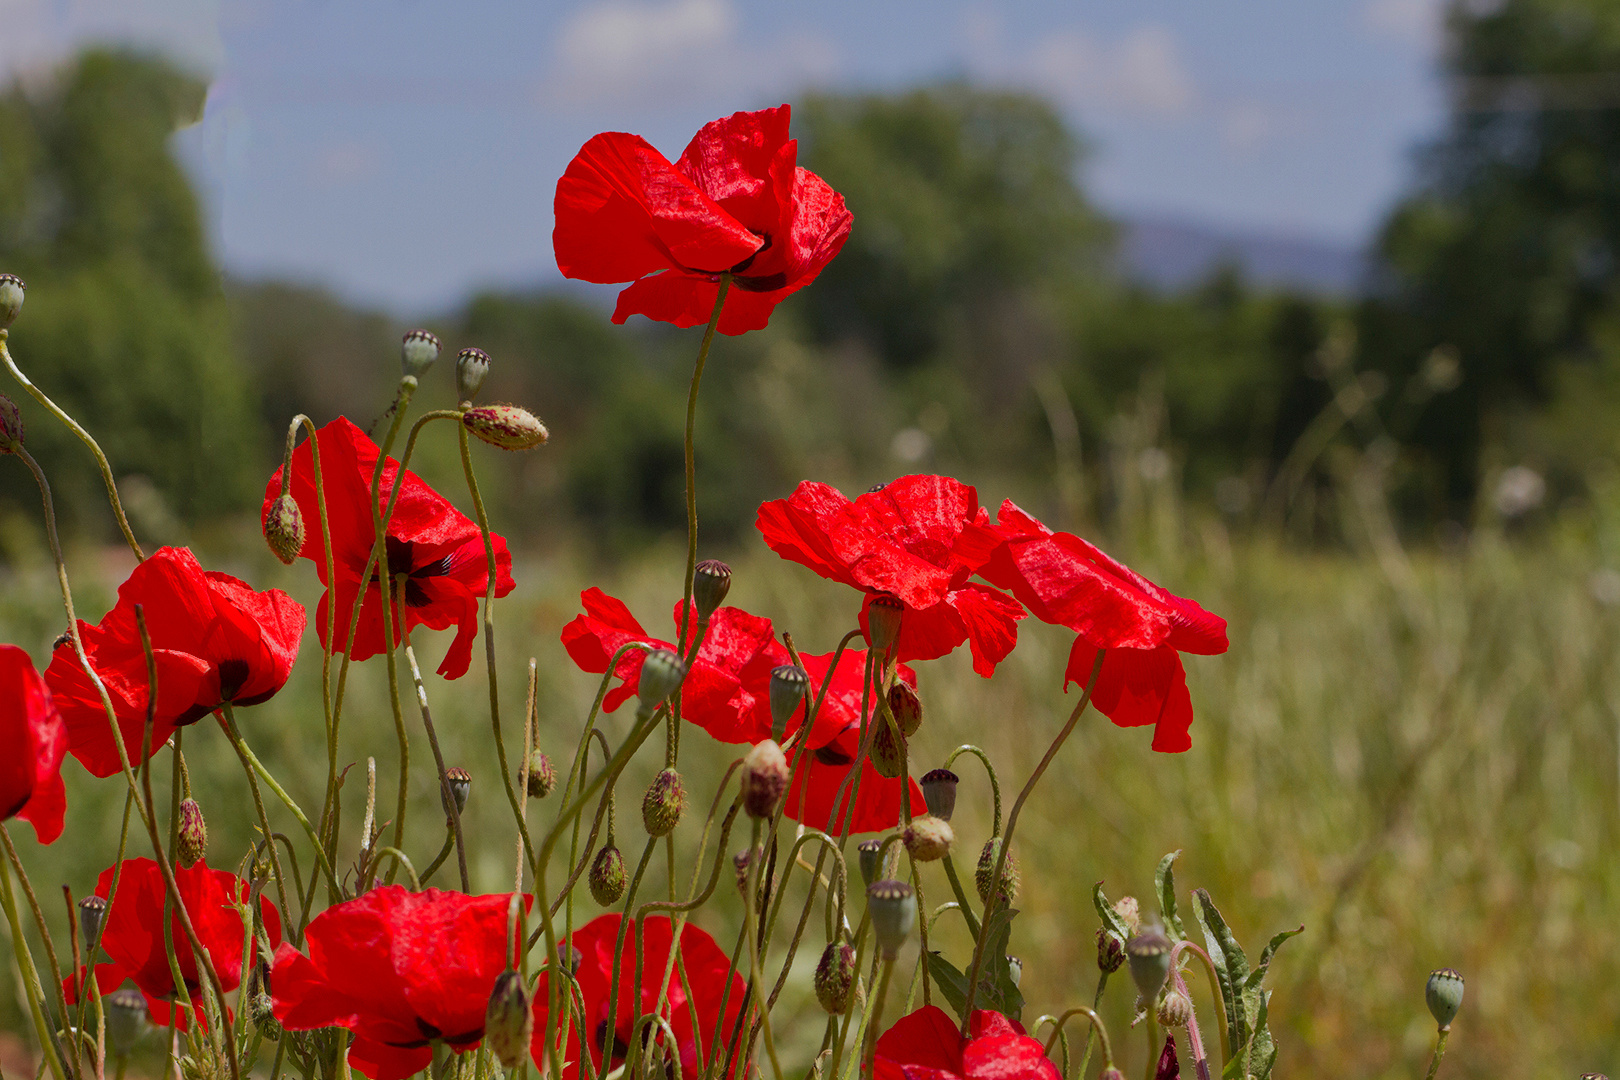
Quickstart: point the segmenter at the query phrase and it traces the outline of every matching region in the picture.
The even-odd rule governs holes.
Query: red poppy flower
[[[1002,541],[978,573],[993,583],[1008,589],[1040,619],[1077,631],[1065,676],[1065,683],[1087,684],[1099,649],[1108,650],[1092,696],[1092,703],[1119,727],[1155,725],[1153,750],[1178,753],[1191,748],[1192,709],[1180,653],[1219,654],[1228,648],[1225,620],[1143,578],[1076,535],[1054,532],[1009,501],[1003,503],[993,530]]]
[[[154,860],[139,858],[124,861],[117,892],[108,910],[99,941],[112,963],[97,965],[97,984],[105,993],[130,978],[146,998],[155,1023],[167,1025],[169,1004],[177,995],[164,943],[163,915],[166,892],[161,869]],[[226,871],[211,869],[201,860],[191,868],[173,867],[181,900],[195,930],[227,993],[241,984],[245,928],[237,907],[251,898],[250,883]],[[195,1004],[204,990],[205,981],[177,914],[171,916],[174,951],[189,996]],[[261,920],[272,946],[281,942],[279,913],[267,897],[259,897]],[[102,871],[94,895],[109,897],[114,869]],[[71,1001],[75,1002],[78,979],[64,980]],[[248,964],[254,961],[256,945],[248,940]],[[176,1018],[178,1027],[186,1027],[185,1013]]]
[[[154,753],[177,727],[195,722],[227,701],[241,706],[262,703],[280,690],[289,676],[305,626],[305,609],[280,590],[257,592],[232,575],[204,571],[189,549],[164,547],[140,564],[119,588],[118,601],[98,625],[78,624],[87,655],[110,692],[131,763],[137,763],[145,721],[147,672],[134,609],[141,604],[158,664],[159,702],[151,738]],[[101,701],[68,641],[57,646],[45,675],[67,723],[70,752],[96,776],[109,776],[121,766]]]
[[[842,247],[853,220],[841,196],[816,175],[796,165],[797,141],[788,137],[790,109],[786,106],[736,114],[703,126],[674,165],[641,137],[612,131],[592,137],[569,164],[556,190],[554,246],[563,275],[602,284],[634,282],[620,293],[613,321],[622,324],[631,313],[685,327],[707,324],[716,300],[719,275],[728,269],[734,277],[718,326],[720,332],[734,335],[765,327],[777,302],[811,282]]]
[[[864,629],[872,596],[885,593],[904,603],[897,655],[900,660],[925,660],[943,656],[965,641],[970,643],[975,671],[988,678],[1016,643],[1017,621],[1026,615],[1022,607],[1006,594],[968,580],[997,546],[975,489],[949,477],[921,475],[903,477],[850,501],[829,485],[805,481],[790,498],[762,504],[756,523],[768,546],[787,559],[801,563],[826,578],[848,584],[867,593],[860,618]]]
[[[477,604],[487,590],[487,559],[479,527],[408,470],[385,539],[395,648],[404,630],[421,625],[437,630],[455,625],[458,631],[437,673],[449,680],[466,674],[478,625]],[[312,560],[327,591],[321,598],[315,624],[326,646],[327,608],[336,592],[336,642],[329,646],[337,653],[349,648],[347,636],[356,596],[375,538],[368,493],[379,449],[360,429],[341,416],[322,427],[318,436],[336,574],[328,570],[320,528],[311,451],[307,440],[293,452],[291,493],[307,523],[301,556]],[[351,657],[359,662],[385,650],[376,569],[366,587]],[[492,535],[497,561],[497,597],[512,591],[511,557],[503,537]],[[379,509],[385,509],[399,466],[391,457],[384,464],[378,500]],[[267,484],[264,513],[282,493],[279,468]],[[407,577],[402,595],[394,580],[403,573]]]
[[[30,821],[40,843],[49,844],[61,834],[65,809],[65,791],[59,770],[68,745],[67,731],[62,718],[26,651],[14,645],[0,645],[0,821],[16,816]]]
[[[416,893],[396,885],[382,887],[328,909],[310,921],[306,936],[308,957],[285,944],[278,949],[270,980],[274,1014],[285,1027],[296,1031],[337,1025],[355,1033],[348,1057],[350,1065],[373,1080],[398,1080],[428,1067],[433,1059],[432,1043],[441,1040],[459,1053],[477,1047],[482,1040],[489,997],[499,974],[516,965],[517,949],[507,950],[510,894],[474,896],[431,889]]]
[[[609,1045],[610,1068],[617,1068],[626,1056],[636,1017],[652,1011],[656,1005],[673,938],[671,919],[661,915],[642,920],[643,960],[640,993],[633,992],[633,942],[627,937],[620,973],[619,996],[611,1038],[608,1028],[608,1007],[621,915],[605,913],[575,931],[568,940],[581,956],[575,975],[582,993],[590,1075],[598,1073],[604,1045]],[[678,1042],[683,1076],[698,1076],[699,1043],[706,1062],[719,1024],[719,1052],[723,1055],[748,994],[743,977],[732,969],[729,958],[708,934],[689,923],[682,927],[679,951],[695,998],[688,998],[678,971],[670,980],[663,1014]],[[534,997],[535,1020],[532,1053],[536,1065],[545,1068],[544,1034],[548,1007],[548,973],[540,974]],[[564,1054],[563,1080],[575,1080],[580,1074],[580,1029],[571,1026]],[[735,1075],[741,1075],[743,1063],[739,1052]],[[724,1013],[720,1010],[722,996],[726,997]]]
[[[1041,1042],[1027,1035],[1021,1025],[994,1011],[975,1010],[970,1019],[968,1038],[962,1038],[954,1021],[939,1007],[925,1006],[896,1022],[875,1044],[873,1080],[1062,1080],[1056,1065],[1046,1057]]]

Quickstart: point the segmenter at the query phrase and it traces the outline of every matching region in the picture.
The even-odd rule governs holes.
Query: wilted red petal
[[[1155,726],[1152,750],[1177,754],[1191,748],[1189,729],[1194,717],[1180,653],[1166,645],[1151,650],[1127,649],[1108,650],[1091,699],[1096,709],[1120,727]],[[1065,690],[1071,683],[1085,687],[1095,663],[1096,650],[1079,637],[1072,648],[1065,675]]]

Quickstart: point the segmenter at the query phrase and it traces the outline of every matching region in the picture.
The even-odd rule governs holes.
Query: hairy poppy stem
[[[461,809],[453,793],[427,700],[425,687],[410,640],[408,628],[402,628],[405,655],[409,666],[420,712],[438,772],[442,800],[446,810],[455,844],[462,892],[470,892],[464,835],[461,820]],[[403,595],[405,587],[405,574],[398,577],[398,590]]]
[[[1053,1033],[1045,1045],[1044,1053],[1049,1057],[1054,1046],[1057,1042],[1067,1021],[1076,1016],[1085,1016],[1089,1022],[1087,1041],[1088,1052],[1093,1035],[1099,1036],[1103,1051],[1103,1062],[1105,1070],[1113,1067],[1114,1061],[1111,1042],[1106,1028],[1101,1018],[1094,1008],[1079,1006],[1068,1010],[1052,1020],[1054,1027]],[[1085,1065],[1083,1061],[1080,1075],[1085,1076]],[[1040,1025],[1037,1020],[1036,1029]]]
[[[684,583],[682,619],[676,653],[684,654],[687,641],[696,564],[697,534],[694,440],[696,408],[702,376],[732,278],[728,271],[719,275],[716,300],[702,339],[690,383],[686,414],[684,442],[685,486],[688,532],[688,548]]]
[[[963,744],[957,748],[946,758],[944,767],[949,770],[958,758],[965,754],[970,754],[978,758],[984,766],[991,784],[993,799],[993,813],[992,838],[999,838],[1001,834],[1002,820],[1002,799],[998,775],[987,753],[981,748],[972,744]]]
[[[1095,1031],[1088,1028],[1087,1037],[1081,1060],[1080,1069],[1078,1075],[1085,1076],[1092,1052]],[[1102,971],[1091,1009],[1095,1010],[1100,1007],[1110,975],[1109,971]],[[1108,1053],[1105,1049],[1105,1061]]]
[[[1435,1048],[1427,1074],[1426,1080],[1435,1080],[1440,1063],[1444,1055],[1450,1031],[1449,1025],[1439,1028]]]

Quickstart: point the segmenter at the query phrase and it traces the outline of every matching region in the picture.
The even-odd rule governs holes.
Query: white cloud
[[[980,14],[963,25],[971,63],[980,74],[1000,80],[1031,85],[1075,108],[1137,114],[1175,115],[1185,113],[1197,101],[1197,90],[1173,32],[1161,25],[1143,25],[1116,39],[1106,41],[1077,28],[1048,34],[1028,49],[1008,48],[996,18]]]
[[[729,41],[735,32],[736,14],[725,0],[669,0],[663,3],[613,0],[582,9],[563,29],[559,39],[559,53],[569,68],[605,80],[633,78],[648,68],[686,59],[691,55]]]

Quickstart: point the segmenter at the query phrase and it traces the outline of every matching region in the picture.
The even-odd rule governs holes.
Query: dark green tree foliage
[[[195,194],[168,146],[174,130],[199,119],[206,89],[201,83],[158,60],[122,53],[89,51],[61,72],[50,90],[34,95],[16,87],[0,98],[0,265],[29,281],[28,307],[12,331],[11,346],[21,365],[45,391],[94,430],[118,475],[144,474],[178,515],[193,519],[240,508],[252,501],[262,461],[262,432],[253,419],[242,374],[235,364],[219,275],[211,260]],[[81,522],[104,522],[99,490],[82,447],[17,389],[5,388],[24,407],[30,446],[52,474],[65,510]],[[26,477],[0,475],[8,498],[34,500]]]

